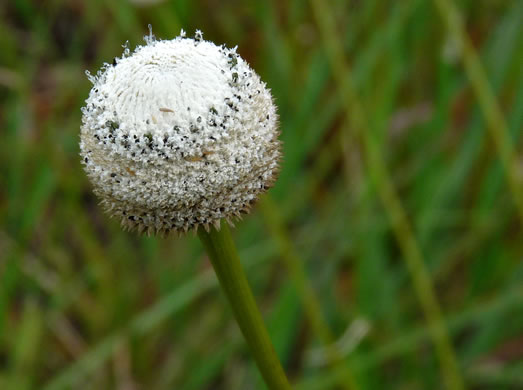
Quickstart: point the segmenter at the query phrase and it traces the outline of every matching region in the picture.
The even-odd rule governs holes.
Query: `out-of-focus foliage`
[[[200,28],[207,39],[235,47],[270,86],[279,108],[285,156],[279,181],[262,206],[235,227],[235,238],[277,350],[293,383],[300,389],[338,389],[336,367],[350,367],[359,389],[442,389],[442,370],[402,248],[378,184],[372,177],[373,166],[351,116],[351,105],[342,99],[339,70],[329,61],[329,44],[341,45],[352,73],[340,76],[350,78],[366,116],[366,135],[372,139],[412,229],[414,239],[430,276],[466,387],[478,389],[514,389],[523,387],[523,222],[485,117],[462,61],[464,52],[433,1],[323,1],[324,8],[334,16],[336,36],[321,34],[314,9],[307,1],[158,1],[0,0],[0,389],[257,389],[263,386],[198,240],[192,236],[166,240],[126,233],[98,207],[78,157],[80,110],[91,87],[84,70],[93,72],[122,53],[122,44],[140,45],[150,23],[157,38],[171,39],[183,28],[191,35]],[[522,186],[523,166],[521,131],[523,124],[523,3],[519,1],[461,0],[456,5],[473,48],[477,52],[504,117],[516,160],[514,176]],[[348,361],[329,366],[321,340],[305,313],[302,296],[286,266],[289,256],[303,264],[325,319]],[[352,332],[359,323],[365,330],[357,340]]]

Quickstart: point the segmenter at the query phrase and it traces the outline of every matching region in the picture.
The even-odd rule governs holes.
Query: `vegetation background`
[[[252,214],[239,223],[233,233],[279,356],[297,389],[442,389],[523,389],[523,140],[523,2],[515,0],[289,1],[158,1],[0,0],[0,389],[263,389],[263,385],[199,242],[193,235],[167,240],[126,233],[98,207],[79,160],[78,148],[81,108],[91,87],[84,70],[93,72],[123,52],[122,45],[128,40],[131,48],[142,43],[150,23],[157,38],[172,39],[183,29],[191,35],[199,28],[207,39],[235,47],[269,85],[279,107],[285,156],[279,181]]]

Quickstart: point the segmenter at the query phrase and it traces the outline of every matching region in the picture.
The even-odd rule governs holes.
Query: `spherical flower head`
[[[203,40],[201,32],[197,31],[194,39],[185,37],[184,32],[174,40],[157,40],[151,35],[146,38],[146,45],[137,47],[133,53],[126,48],[122,57],[103,67],[96,76],[89,76],[93,86],[83,109],[80,148],[85,169],[102,204],[109,214],[120,219],[124,227],[150,234],[165,234],[196,229],[201,225],[208,229],[211,224],[218,226],[222,218],[229,221],[248,211],[259,195],[272,186],[278,173],[281,154],[276,108],[269,90],[247,63],[232,49]]]

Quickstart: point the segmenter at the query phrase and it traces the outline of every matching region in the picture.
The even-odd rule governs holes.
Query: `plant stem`
[[[268,387],[275,390],[291,388],[274,349],[255,301],[240,261],[227,224],[223,223],[219,230],[213,228],[208,232],[201,228],[198,230],[198,234],[208,254],[222,288],[230,303],[239,326],[253,354],[259,369]]]

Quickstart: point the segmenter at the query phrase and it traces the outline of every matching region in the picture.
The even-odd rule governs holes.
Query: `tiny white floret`
[[[172,40],[157,40],[150,34],[146,39],[146,45],[137,47],[132,54],[125,45],[124,55],[103,67],[96,76],[89,76],[93,86],[83,109],[80,148],[84,167],[103,206],[110,215],[120,219],[124,227],[150,234],[166,234],[217,225],[222,218],[228,221],[249,210],[260,194],[272,186],[277,175],[281,154],[276,107],[268,88],[236,51],[204,40],[201,32],[197,31],[194,38],[186,38],[184,33]]]

